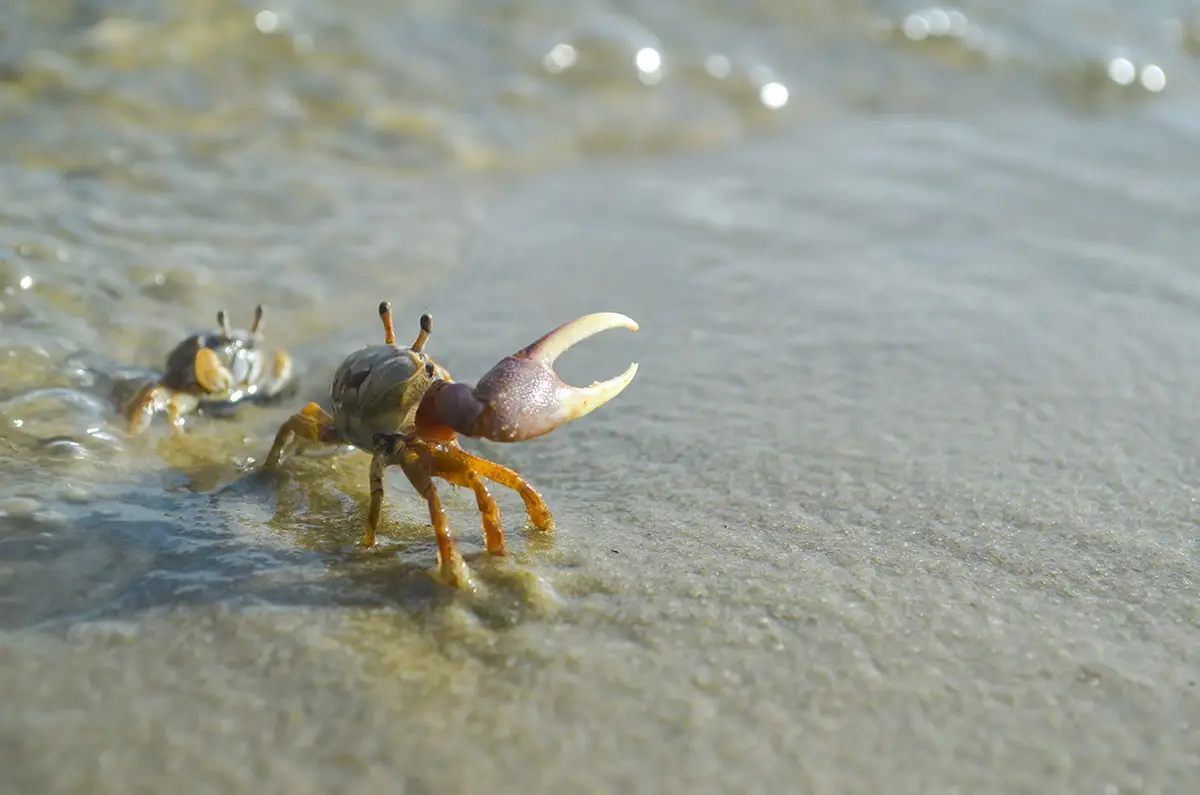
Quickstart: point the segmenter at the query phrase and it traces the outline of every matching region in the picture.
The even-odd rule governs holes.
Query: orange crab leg
[[[553,529],[553,517],[542,496],[528,481],[515,471],[499,464],[467,452],[457,445],[425,443],[421,445],[424,456],[436,476],[456,485],[474,487],[472,481],[482,477],[517,492],[523,501],[532,525],[539,530],[547,531]]]
[[[369,548],[375,545],[378,526],[381,518],[385,470],[390,463],[410,467],[414,473],[418,467],[428,477],[440,477],[453,485],[468,486],[475,493],[487,550],[491,554],[501,556],[506,554],[505,540],[498,506],[482,479],[470,469],[460,465],[447,469],[430,466],[420,449],[412,449],[397,456],[393,453],[378,453],[372,457],[370,469],[370,502],[367,523],[360,545]],[[413,484],[422,495],[423,481]],[[439,548],[444,546],[439,539]]]
[[[279,429],[263,464],[263,469],[272,469],[278,466],[285,448],[295,439],[314,442],[336,443],[340,438],[333,418],[317,404],[310,402],[299,412],[288,418]]]
[[[162,410],[167,413],[169,424],[173,431],[181,425],[184,415],[196,407],[197,402],[195,397],[186,393],[175,392],[159,384],[148,384],[128,404],[126,412],[129,421],[127,430],[131,435],[143,432],[149,425],[154,415]]]
[[[456,444],[443,444],[416,437],[406,438],[398,434],[381,434],[376,438],[379,446],[372,460],[371,471],[371,508],[362,544],[373,546],[382,502],[384,469],[390,465],[401,465],[418,492],[425,496],[425,478],[439,478],[452,485],[471,488],[476,497],[487,550],[494,555],[506,555],[506,546],[498,506],[484,483],[485,478],[515,491],[521,496],[533,526],[542,531],[553,530],[553,518],[543,498],[533,486],[516,472],[501,465],[468,453]]]
[[[126,413],[128,420],[128,431],[132,434],[140,433],[148,427],[155,413],[162,410],[166,407],[170,394],[169,390],[157,384],[148,384],[127,404]]]
[[[485,547],[490,554],[502,556],[507,554],[499,507],[489,491],[484,480],[471,471],[467,479],[476,496],[477,506],[481,516],[481,522],[485,543]]]
[[[446,584],[456,587],[462,586],[465,576],[460,578],[460,569],[465,573],[465,566],[453,540],[437,488],[433,482],[431,474],[421,463],[413,451],[401,455],[400,466],[414,488],[427,502],[431,523],[437,540],[439,573]]]

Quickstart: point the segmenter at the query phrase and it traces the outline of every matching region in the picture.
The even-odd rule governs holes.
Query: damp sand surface
[[[899,4],[633,4],[618,17],[578,3],[390,8],[362,0],[343,6],[303,2],[273,19],[231,2],[78,11],[28,2],[9,8],[4,45],[0,306],[0,783],[11,793],[270,792],[421,793],[1189,793],[1200,773],[1200,564],[1195,505],[1200,281],[1194,268],[1198,113],[1192,22],[1154,4],[1064,3],[1039,12],[993,3],[963,13],[971,36],[932,12]],[[379,339],[377,301],[390,299],[405,337],[425,310],[436,317],[430,351],[463,381],[565,320],[590,311],[624,311],[642,326],[589,339],[560,360],[559,372],[579,384],[641,365],[630,389],[590,416],[526,445],[469,442],[470,448],[525,473],[548,499],[558,526],[549,536],[526,529],[520,499],[496,489],[514,556],[488,560],[470,492],[440,487],[477,589],[454,594],[428,576],[435,550],[424,507],[398,472],[390,473],[380,549],[356,550],[368,494],[364,454],[296,457],[273,479],[254,473],[280,422],[309,399],[326,401],[329,375],[345,352]],[[268,304],[267,335],[301,362],[300,391],[283,404],[193,420],[182,437],[124,435],[111,404],[176,341],[224,307],[245,324],[256,300]],[[639,76],[646,46],[693,68]],[[790,102],[767,113],[761,84],[767,66]],[[733,82],[714,85],[712,54],[728,53]]]

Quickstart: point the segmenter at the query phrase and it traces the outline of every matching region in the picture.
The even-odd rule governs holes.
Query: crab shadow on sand
[[[61,627],[84,622],[129,620],[142,612],[188,606],[384,609],[404,611],[406,620],[437,620],[437,613],[452,606],[466,609],[482,627],[499,628],[549,615],[559,600],[546,578],[538,573],[537,560],[553,548],[553,534],[529,529],[519,500],[513,506],[500,495],[509,555],[496,558],[482,549],[482,532],[471,492],[438,483],[460,552],[471,573],[471,589],[450,588],[435,579],[437,549],[424,502],[397,472],[388,472],[383,520],[377,545],[369,550],[358,546],[368,502],[367,456],[344,448],[316,449],[292,456],[278,472],[261,471],[262,440],[239,432],[237,424],[216,418],[203,418],[204,433],[156,434],[135,444],[134,455],[144,446],[155,448],[165,467],[153,473],[89,484],[75,499],[50,502],[39,512],[0,514],[0,562],[14,574],[0,591],[0,629]],[[71,482],[70,462],[51,462],[49,469]]]

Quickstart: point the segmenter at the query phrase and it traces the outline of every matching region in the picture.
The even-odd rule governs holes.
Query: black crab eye
[[[427,361],[425,365],[425,371],[427,375],[432,378],[434,375],[435,370],[434,365],[432,362]]]

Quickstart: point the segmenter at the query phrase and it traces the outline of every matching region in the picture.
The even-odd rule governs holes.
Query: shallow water
[[[0,777],[6,792],[273,792],[821,792],[1186,793],[1200,774],[1200,547],[1197,543],[1193,339],[1200,336],[1196,243],[1199,21],[1167,3],[976,3],[940,12],[900,3],[349,3],[25,3],[0,10],[0,164],[7,189],[0,210],[0,690]],[[560,361],[560,373],[579,384],[641,364],[635,383],[609,406],[534,443],[469,446],[528,475],[555,511],[553,535],[525,532],[520,499],[498,491],[514,559],[487,561],[471,494],[441,486],[457,538],[480,585],[475,594],[450,594],[427,575],[435,550],[424,507],[397,472],[389,475],[382,550],[355,550],[368,497],[365,455],[294,458],[277,479],[253,473],[280,422],[309,399],[325,400],[331,370],[350,349],[380,339],[374,305],[391,299],[405,337],[425,309],[435,314],[434,355],[464,380],[561,322],[590,310],[625,311],[642,325],[589,340]],[[258,300],[268,304],[267,334],[302,363],[301,393],[278,405],[190,420],[185,437],[124,435],[112,404],[179,339],[226,308],[242,326]]]

